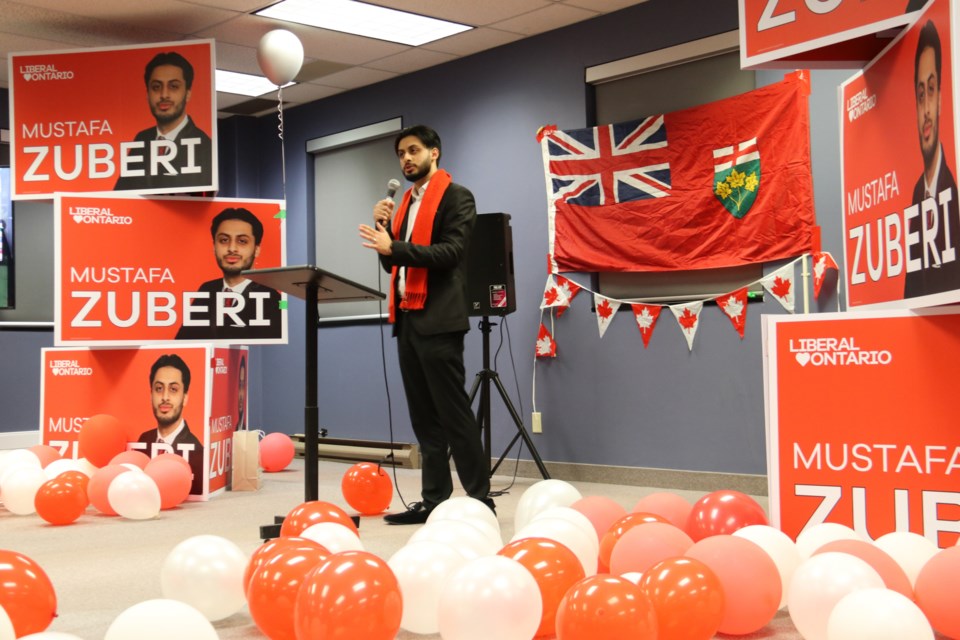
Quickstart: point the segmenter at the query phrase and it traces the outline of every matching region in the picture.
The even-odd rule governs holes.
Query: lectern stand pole
[[[305,303],[307,308],[305,332],[305,414],[304,418],[305,440],[305,501],[318,501],[319,489],[318,450],[319,430],[318,391],[318,323],[319,313],[317,304],[318,284],[316,280],[310,279],[306,285]]]

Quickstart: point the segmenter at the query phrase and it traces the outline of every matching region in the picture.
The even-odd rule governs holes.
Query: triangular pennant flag
[[[826,275],[826,271],[830,269],[839,271],[838,266],[831,254],[824,252],[816,252],[812,254],[813,263],[814,285],[814,297],[819,298],[820,291]]]
[[[760,281],[765,290],[775,297],[788,312],[793,313],[795,308],[795,298],[794,294],[795,286],[794,269],[792,261]]]
[[[643,340],[644,347],[647,348],[650,339],[661,310],[660,305],[649,305],[638,303],[631,304],[631,305],[637,325]]]
[[[607,328],[612,321],[621,303],[620,301],[604,297],[598,294],[594,294],[594,300],[600,337],[602,338]]]
[[[703,306],[703,301],[698,301],[679,305],[671,305],[670,308],[677,320],[686,339],[688,345],[688,349],[692,352],[692,344],[699,325],[699,316]]]
[[[723,312],[731,321],[742,340],[744,336],[747,308],[747,286],[730,293],[725,295],[717,299],[717,304]]]
[[[547,357],[556,357],[556,343],[548,329],[541,323],[536,344],[536,358]]]
[[[558,291],[565,297],[565,304],[558,306],[557,317],[561,317],[565,311],[569,308],[573,299],[581,289],[580,285],[562,276],[557,276],[556,280]]]
[[[569,302],[566,297],[565,293],[560,290],[553,275],[548,275],[542,300],[540,306],[541,309],[560,306],[567,306]]]

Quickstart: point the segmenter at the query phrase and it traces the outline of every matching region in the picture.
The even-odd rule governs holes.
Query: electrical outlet
[[[532,412],[532,424],[531,429],[533,433],[542,433],[542,427],[541,416],[540,412]]]

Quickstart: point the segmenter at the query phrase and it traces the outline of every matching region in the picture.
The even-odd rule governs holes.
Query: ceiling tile
[[[522,39],[523,35],[484,27],[459,34],[424,45],[425,49],[461,56],[466,56]]]
[[[554,4],[553,0],[510,0],[506,2],[498,2],[471,0],[364,0],[373,4],[423,15],[475,26],[484,26]]]
[[[152,0],[148,2],[132,2],[128,0],[97,0],[93,3],[89,0],[28,0],[33,6],[86,18],[121,23],[146,29],[153,29],[175,33],[188,34],[204,28],[208,28],[241,14],[237,11],[203,6],[178,0]]]
[[[417,48],[387,57],[365,64],[366,67],[401,74],[407,73],[444,63],[455,59],[459,56],[446,53],[426,50],[421,48]]]
[[[492,27],[501,30],[526,35],[531,35],[545,32],[598,16],[597,12],[566,5],[555,3],[550,6],[496,23]]]
[[[646,2],[648,0],[564,0],[564,4],[603,13],[608,13]]]
[[[323,77],[321,81],[323,85],[345,89],[352,89],[376,83],[396,77],[398,74],[385,71],[357,66]]]

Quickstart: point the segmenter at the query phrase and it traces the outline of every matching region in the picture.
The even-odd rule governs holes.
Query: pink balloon
[[[626,509],[617,502],[610,498],[602,496],[590,496],[579,499],[569,506],[588,518],[596,531],[599,540],[609,530],[611,526],[626,514]]]
[[[112,464],[97,469],[92,475],[88,484],[87,491],[90,502],[97,510],[106,515],[117,515],[117,513],[110,504],[108,498],[108,492],[109,486],[113,479],[122,473],[130,471],[128,467]]]
[[[613,547],[610,559],[610,574],[621,575],[631,572],[644,572],[655,564],[672,557],[681,556],[693,545],[693,541],[685,532],[671,524],[656,522],[648,522],[636,526],[626,531]]]
[[[192,483],[192,474],[190,468],[174,460],[161,456],[149,461],[144,470],[146,474],[154,480],[160,492],[161,502],[161,510],[169,509],[180,505],[189,495]],[[184,460],[180,456],[174,455],[178,460]]]
[[[960,546],[953,546],[939,551],[923,565],[917,577],[914,589],[917,603],[935,630],[946,637],[953,638],[960,638],[960,609],[957,605],[957,576],[960,576]]]
[[[731,534],[741,528],[751,525],[768,525],[767,517],[762,507],[751,497],[741,492],[732,490],[720,490],[705,495],[693,505],[684,530],[696,541],[715,535]]]
[[[291,439],[286,433],[275,432],[267,435],[260,441],[259,446],[260,463],[265,472],[276,472],[281,471],[289,465],[295,454],[295,447]]]
[[[660,516],[679,528],[684,529],[693,505],[680,495],[668,492],[656,492],[639,499],[631,511],[635,513],[641,512],[646,513],[652,513]]]
[[[721,582],[726,599],[726,605],[719,631],[726,634],[743,635],[757,631],[769,623],[776,614],[780,604],[782,591],[781,579],[775,563],[759,545],[743,538],[731,535],[716,535],[700,540],[688,549],[685,555],[703,562],[715,573]]]
[[[145,469],[147,465],[151,460],[149,456],[141,451],[133,450],[128,450],[117,454],[111,459],[109,464],[133,464],[141,469]]]
[[[40,461],[41,467],[44,468],[52,462],[61,458],[61,456],[57,449],[48,445],[39,444],[28,448],[28,450],[34,453]]]
[[[897,591],[912,601],[914,597],[914,590],[906,573],[890,555],[872,543],[862,540],[835,540],[822,545],[812,555],[833,551],[853,555],[865,561],[879,573],[887,589]]]

